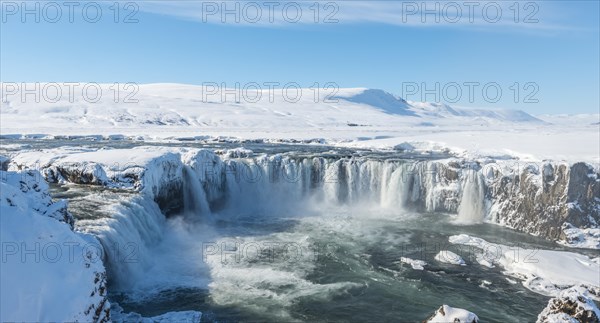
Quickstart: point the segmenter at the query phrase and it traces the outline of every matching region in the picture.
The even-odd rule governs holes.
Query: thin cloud
[[[474,27],[479,30],[507,29],[552,30],[571,30],[575,27],[559,23],[561,15],[557,14],[560,5],[555,2],[459,1],[454,2],[442,1],[272,1],[195,1],[138,1],[140,10],[151,13],[166,15],[209,24],[274,27],[301,25],[354,24],[368,23],[410,27],[441,27],[446,28],[459,27]]]

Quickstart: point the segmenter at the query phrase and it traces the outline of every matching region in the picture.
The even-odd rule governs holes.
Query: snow
[[[457,265],[466,266],[465,262],[460,256],[453,252],[446,250],[442,250],[433,258],[439,262]]]
[[[464,309],[458,308],[454,308],[444,304],[436,312],[432,317],[424,322],[437,323],[460,322],[464,322],[469,323],[478,322],[479,318],[475,314]]]
[[[561,291],[557,297],[550,300],[547,306],[538,316],[538,323],[563,322],[569,322],[596,321],[600,318],[600,311],[591,298],[588,291],[584,288],[578,287],[574,287]],[[596,320],[592,319],[595,315]]]
[[[97,309],[101,318],[109,305],[105,298],[105,271],[97,250],[98,243],[94,238],[73,232],[68,223],[58,221],[57,210],[64,208],[64,202],[53,203],[47,194],[48,188],[39,174],[32,172],[17,173],[0,171],[0,194],[0,233],[3,249],[3,262],[0,274],[1,286],[0,303],[3,309],[0,315],[0,321],[94,321]]]
[[[433,146],[451,149],[466,156],[499,156],[508,155],[528,160],[565,160],[570,162],[583,161],[596,165],[600,164],[600,148],[599,127],[591,121],[598,120],[598,115],[562,117],[545,116],[538,118],[521,111],[476,109],[453,107],[442,104],[423,102],[408,102],[382,90],[359,88],[339,89],[336,94],[331,90],[302,89],[302,95],[297,102],[292,102],[277,89],[271,95],[267,89],[236,98],[232,95],[222,97],[220,92],[207,96],[207,87],[178,84],[154,84],[140,85],[136,103],[115,102],[109,84],[102,85],[104,94],[97,103],[89,103],[77,96],[70,102],[68,95],[57,102],[22,102],[20,93],[3,97],[0,121],[1,137],[18,138],[24,135],[39,137],[87,136],[117,140],[127,138],[148,140],[228,138],[278,140],[312,140],[338,145],[390,149],[402,143],[428,143]],[[243,98],[261,94],[258,103]],[[66,87],[62,93],[69,93]]]
[[[181,148],[142,146],[128,149],[93,149],[82,147],[65,147],[41,150],[27,150],[16,153],[11,156],[11,170],[22,168],[37,168],[47,175],[49,171],[59,174],[56,167],[66,168],[79,174],[89,174],[93,184],[101,185],[112,188],[131,189],[142,191],[146,190],[154,194],[166,183],[175,179],[181,168],[181,153],[187,150]],[[57,178],[64,183],[68,181],[63,178]]]
[[[421,260],[417,260],[405,257],[401,257],[400,260],[401,263],[409,264],[414,270],[423,270],[424,268],[427,264],[426,262]]]
[[[600,264],[593,259],[581,254],[565,251],[527,249],[491,243],[479,238],[462,234],[449,237],[449,242],[453,244],[461,244],[476,247],[483,250],[481,257],[489,264],[496,264],[502,267],[506,274],[522,280],[524,286],[533,291],[544,295],[553,296],[557,295],[563,290],[570,287],[582,285],[592,289],[600,289]]]
[[[570,247],[577,248],[600,249],[600,228],[588,228],[582,229],[569,225],[562,229],[566,239],[557,242]]]

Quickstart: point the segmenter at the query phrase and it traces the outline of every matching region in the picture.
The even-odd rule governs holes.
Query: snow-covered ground
[[[446,147],[469,156],[516,156],[522,159],[584,161],[598,165],[600,161],[599,114],[577,116],[532,116],[522,111],[455,108],[447,105],[422,102],[409,102],[381,90],[363,88],[331,90],[302,89],[302,95],[297,98],[292,88],[285,96],[281,89],[256,91],[240,89],[237,95],[200,86],[173,84],[150,84],[139,86],[139,91],[131,98],[138,101],[128,103],[123,94],[116,101],[111,85],[104,85],[98,102],[89,103],[90,96],[75,95],[69,97],[67,87],[63,88],[61,99],[56,102],[41,99],[37,104],[31,94],[22,99],[21,93],[4,93],[0,115],[0,134],[4,137],[18,137],[25,135],[37,137],[54,136],[99,135],[115,139],[131,137],[162,140],[170,138],[223,138],[285,140],[301,140],[318,139],[331,144],[389,149],[406,142],[423,149]]]
[[[33,172],[8,172],[0,171],[0,234],[2,242],[2,265],[0,273],[1,290],[0,303],[2,308],[0,321],[20,321],[43,322],[58,321],[103,322],[107,320],[110,305],[107,301],[106,275],[102,259],[102,248],[94,236],[73,232],[69,223],[70,216],[66,210],[65,201],[53,202],[50,198],[47,185],[39,173]]]

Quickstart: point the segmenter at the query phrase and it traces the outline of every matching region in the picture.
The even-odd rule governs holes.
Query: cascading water
[[[315,202],[324,206],[355,205],[369,205],[375,208],[384,208],[396,213],[411,207],[417,207],[431,212],[441,208],[458,210],[458,221],[464,223],[476,223],[483,221],[484,207],[484,184],[480,175],[471,169],[463,174],[462,195],[459,207],[445,202],[444,189],[448,187],[439,182],[436,162],[416,163],[357,158],[337,159],[319,157],[291,158],[278,155],[267,157],[220,160],[214,154],[203,151],[186,162],[181,169],[183,213],[196,221],[214,217],[257,216],[301,215],[311,212],[310,207]],[[113,209],[114,214],[102,229],[95,229],[95,233],[111,253],[111,246],[124,245],[125,241],[135,243],[137,248],[146,248],[162,240],[162,231],[166,220],[150,196],[141,196],[121,203]],[[131,282],[132,272],[143,270],[149,261],[142,259],[136,263],[116,263],[110,266],[114,273],[113,278],[126,282]],[[224,201],[224,212],[211,212],[210,204],[220,199]]]
[[[466,224],[479,223],[483,221],[485,216],[485,201],[484,197],[485,193],[485,187],[483,178],[479,172],[471,169],[465,171],[463,176],[462,195],[461,201],[458,210],[457,222]]]
[[[125,195],[124,198],[117,197],[99,209],[94,211],[105,215],[105,217],[97,220],[82,220],[77,222],[78,230],[95,235],[103,247],[105,264],[107,265],[112,285],[124,289],[129,289],[135,284],[136,280],[144,276],[144,270],[152,265],[152,255],[148,248],[162,239],[164,228],[166,223],[165,218],[158,206],[152,199],[146,196]],[[97,194],[89,198],[98,200],[97,204],[107,203],[107,193],[101,195]]]
[[[197,216],[202,216],[200,215],[209,216],[211,213],[206,194],[199,177],[197,176],[195,171],[188,165],[184,165],[182,169],[183,185],[183,195],[184,213]]]

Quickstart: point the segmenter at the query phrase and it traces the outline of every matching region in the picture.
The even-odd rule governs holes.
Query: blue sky
[[[534,114],[553,113],[598,113],[600,84],[599,49],[599,1],[556,1],[536,2],[534,7],[525,8],[525,2],[520,2],[517,22],[512,1],[497,2],[502,8],[501,20],[492,24],[495,6],[485,15],[480,8],[488,3],[482,1],[471,17],[464,12],[458,22],[450,23],[453,6],[423,18],[422,12],[399,2],[332,2],[336,7],[324,8],[326,2],[321,2],[318,23],[314,23],[314,1],[299,2],[303,15],[299,22],[292,23],[281,18],[281,6],[273,10],[274,22],[267,20],[268,7],[259,2],[263,15],[258,23],[247,23],[248,16],[239,10],[240,23],[236,23],[233,16],[226,16],[226,23],[221,22],[220,12],[209,15],[207,4],[197,1],[170,2],[146,1],[133,2],[136,7],[125,8],[125,2],[120,3],[119,23],[114,23],[114,9],[108,8],[113,2],[102,2],[103,14],[96,24],[85,21],[79,9],[74,10],[74,22],[69,21],[67,7],[61,7],[63,15],[55,24],[47,21],[53,13],[39,11],[40,23],[35,22],[35,15],[22,17],[2,0],[0,79],[5,82],[93,82],[182,83],[225,82],[229,87],[250,82],[296,82],[304,86],[333,82],[342,87],[359,87],[378,88],[418,101],[423,97],[423,85],[432,90],[439,82],[438,101],[450,98],[459,106],[522,109]],[[503,91],[498,103],[483,96],[482,86],[492,84]],[[478,82],[471,103],[464,82]],[[135,11],[136,23],[122,23],[128,13]],[[415,94],[407,95],[407,83],[419,86]],[[335,23],[324,23],[325,15],[334,11]],[[523,102],[532,92],[536,102]],[[456,83],[463,93],[456,101]],[[436,102],[436,95],[430,94],[425,99]],[[535,10],[534,20],[523,21]],[[520,89],[515,103],[515,82]],[[530,82],[536,86],[523,87]],[[463,2],[456,2],[464,10]],[[445,85],[449,92],[443,93]]]

